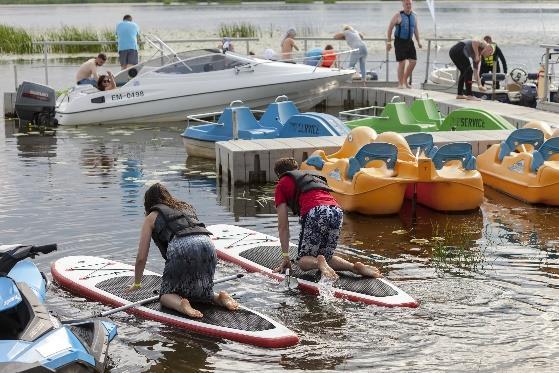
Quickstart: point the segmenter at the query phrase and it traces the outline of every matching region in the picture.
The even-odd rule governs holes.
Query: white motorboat
[[[303,110],[309,109],[321,101],[328,93],[342,82],[351,79],[354,70],[333,69],[265,60],[228,52],[224,53],[217,49],[202,49],[156,57],[120,72],[115,77],[117,88],[109,91],[100,91],[90,85],[76,86],[56,101],[56,119],[60,125],[107,124],[184,121],[188,115],[218,111],[234,100],[241,100],[247,105],[253,108],[263,108],[278,96],[286,95]]]
[[[435,69],[431,72],[430,77],[431,82],[447,88],[456,87],[459,73],[454,65],[446,67]],[[498,78],[507,86],[507,88],[499,88],[495,89],[496,99],[499,101],[515,103],[519,101],[519,89],[516,89],[516,85],[510,86],[512,82],[506,81],[506,77],[505,74],[497,74]],[[475,96],[486,99],[491,99],[493,94],[492,81],[490,80],[485,80],[484,85],[485,91],[480,91],[476,84],[472,84],[472,92]],[[489,77],[492,74],[488,74]]]

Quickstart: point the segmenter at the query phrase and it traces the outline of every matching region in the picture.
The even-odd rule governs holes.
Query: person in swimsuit
[[[473,40],[462,40],[456,44],[450,49],[449,54],[452,61],[456,66],[460,73],[457,85],[457,99],[481,100],[472,95],[472,73],[476,81],[479,89],[482,92],[486,91],[480,80],[479,69],[481,57],[491,56],[494,52],[492,46],[485,41]]]
[[[292,58],[293,49],[299,52],[299,49],[295,42],[296,31],[294,28],[290,28],[286,33],[283,40],[282,39],[281,45],[282,61],[286,62],[295,63]]]
[[[129,292],[141,287],[141,282],[149,251],[151,238],[158,247],[165,261],[160,292],[160,302],[164,306],[195,318],[204,317],[201,312],[192,307],[191,301],[203,303],[214,303],[232,311],[238,309],[239,305],[227,292],[222,291],[218,294],[213,292],[213,281],[217,260],[215,248],[209,235],[211,234],[197,218],[195,210],[189,203],[174,198],[162,184],[156,183],[147,190],[144,197],[145,219],[142,227],[136,260],[134,282],[130,287]]]
[[[419,48],[423,48],[420,41],[418,25],[416,13],[412,9],[412,0],[402,0],[403,10],[395,14],[392,18],[388,27],[387,36],[387,52],[392,48],[391,37],[392,39],[392,31],[395,27],[394,38],[394,46],[396,58],[398,65],[398,79],[399,83],[398,88],[412,88],[409,80],[415,67],[417,60],[417,56],[415,46],[412,38],[415,36]]]
[[[335,251],[339,237],[343,218],[343,212],[331,194],[325,179],[311,172],[298,170],[298,163],[292,158],[282,158],[276,161],[274,170],[279,179],[275,189],[275,202],[278,218],[278,229],[283,259],[281,263],[274,271],[281,272],[291,267],[291,263],[288,252],[289,244],[289,231],[288,206],[292,209],[293,213],[300,216],[301,227],[297,258],[298,266],[304,271],[319,269],[323,276],[334,279],[338,277],[335,271],[350,271],[368,277],[383,277],[377,268],[358,262],[353,264],[335,255]]]

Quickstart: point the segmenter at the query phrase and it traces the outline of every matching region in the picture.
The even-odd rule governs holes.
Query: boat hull
[[[78,110],[68,103],[62,102],[57,109],[56,118],[60,125],[115,124],[125,124],[185,121],[187,115],[199,114],[220,111],[234,100],[241,100],[248,106],[254,109],[264,108],[277,97],[281,95],[286,95],[302,110],[307,110],[315,106],[343,81],[347,80],[349,75],[345,74],[338,74],[320,77],[317,73],[317,78],[265,85],[257,85],[253,83],[249,86],[235,87],[217,91],[202,91],[190,94],[178,93],[171,97],[162,93],[156,93],[143,99],[130,99],[117,104],[112,103],[91,108],[91,104]],[[112,96],[119,93],[108,92],[100,95],[108,102]],[[218,82],[209,81],[204,87],[214,87]]]
[[[182,137],[183,143],[185,147],[186,152],[189,157],[197,157],[201,158],[214,159],[216,158],[215,151],[215,142],[199,140],[190,138]]]

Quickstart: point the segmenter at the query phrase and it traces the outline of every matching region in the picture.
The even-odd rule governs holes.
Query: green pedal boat
[[[384,108],[376,106],[340,112],[340,116],[348,118],[359,118],[345,122],[349,128],[364,126],[370,127],[379,133],[390,131],[402,133],[448,131],[517,129],[501,116],[482,109],[468,108],[458,109],[450,113],[447,117],[443,117],[433,99],[427,98],[417,98],[409,108],[404,102],[390,102]],[[362,114],[368,113],[373,115]]]

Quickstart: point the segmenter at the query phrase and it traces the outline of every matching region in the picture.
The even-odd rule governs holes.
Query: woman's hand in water
[[[283,273],[285,269],[290,268],[291,268],[291,263],[289,259],[289,258],[285,257],[280,265],[281,266],[276,267],[273,272],[279,273]]]

